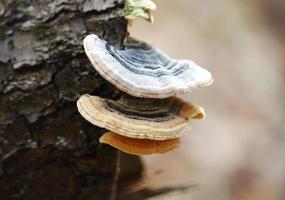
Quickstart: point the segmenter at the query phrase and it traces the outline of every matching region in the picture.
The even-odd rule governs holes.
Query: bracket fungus
[[[152,11],[150,10],[155,10],[156,8],[156,7],[155,3],[150,0],[126,0],[124,12],[125,12],[125,17],[130,23],[138,17],[141,17],[151,22],[153,22],[153,17],[150,12]]]
[[[100,137],[99,141],[102,143],[110,145],[126,153],[137,155],[145,155],[161,153],[166,153],[173,150],[178,148],[180,145],[180,139],[178,138],[160,141],[145,139],[138,139],[125,137],[111,132],[107,132]]]
[[[191,119],[200,119],[205,116],[204,111],[201,107],[192,105],[183,101],[179,98],[173,97],[165,99],[144,99],[133,97],[127,95],[116,101],[105,99],[99,97],[87,95],[82,95],[77,102],[78,109],[80,113],[85,119],[93,124],[106,129],[123,136],[132,138],[158,140],[164,140],[176,138],[183,134],[186,131],[190,124]]]
[[[119,89],[133,96],[148,98],[165,98],[185,93],[190,93],[193,89],[203,87],[210,85],[213,81],[211,73],[189,60],[176,60],[171,58],[161,51],[144,42],[130,39],[126,45],[125,49],[120,50],[110,45],[105,41],[100,39],[97,35],[93,34],[87,36],[84,40],[84,48],[87,55],[93,66],[100,75]]]
[[[176,97],[174,95],[189,93],[194,89],[204,87],[210,85],[213,81],[211,73],[196,64],[190,60],[177,60],[171,58],[160,50],[144,42],[129,37],[125,41],[125,49],[118,49],[101,39],[96,34],[92,34],[85,37],[83,43],[85,52],[91,63],[98,73],[117,88],[124,92],[119,100],[112,100],[86,94],[81,96],[77,102],[78,111],[86,120],[95,125],[108,130],[109,131],[99,138],[100,143],[105,143],[127,153],[138,155],[145,155],[157,153],[165,153],[180,147],[180,142],[179,137],[189,130],[191,119],[203,119],[205,116],[204,109],[186,102]],[[140,16],[152,21],[150,11],[156,8],[155,4],[149,0],[127,0],[125,7],[125,18],[131,21]]]

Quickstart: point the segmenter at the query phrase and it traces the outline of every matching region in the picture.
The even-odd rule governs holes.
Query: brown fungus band
[[[124,136],[133,138],[159,140],[164,140],[176,138],[185,132],[189,127],[191,119],[200,119],[205,117],[204,110],[200,107],[185,102],[178,98],[174,97],[163,99],[145,99],[127,96],[122,95],[122,98],[116,101],[105,99],[99,97],[87,95],[82,95],[77,102],[78,109],[81,115],[87,120],[93,124]]]

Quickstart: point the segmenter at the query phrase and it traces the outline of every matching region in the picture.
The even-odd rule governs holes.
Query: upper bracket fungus
[[[203,118],[204,114],[203,109],[198,106],[195,106],[185,102],[175,97],[164,99],[143,99],[123,95],[121,99],[114,101],[94,96],[84,95],[79,98],[77,103],[78,109],[81,115],[87,120],[93,124],[111,131],[126,137],[143,139],[160,140],[164,140],[176,138],[185,132],[190,124],[190,120]]]
[[[155,3],[150,0],[126,0],[125,4],[125,8],[124,10],[126,19],[131,22],[138,17],[141,17],[151,22],[153,22],[153,17],[150,12],[152,11],[150,10],[155,10],[156,8],[156,7]]]
[[[176,60],[171,58],[161,51],[144,42],[138,41],[133,39],[129,40],[124,50],[120,50],[110,45],[105,41],[100,39],[97,35],[92,34],[87,36],[84,40],[84,48],[86,53],[94,68],[107,80],[121,90],[133,96],[148,98],[165,98],[179,94],[188,93],[194,89],[210,85],[213,81],[211,73],[196,64],[190,60]]]

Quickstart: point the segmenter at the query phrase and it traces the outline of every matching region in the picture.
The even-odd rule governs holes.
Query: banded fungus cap
[[[120,50],[108,44],[106,41],[102,40],[96,35],[92,34],[87,36],[84,40],[84,48],[87,55],[93,66],[100,75],[119,89],[133,96],[149,98],[165,98],[179,94],[188,93],[194,89],[210,85],[213,81],[211,73],[189,60],[174,60],[158,49],[154,48],[146,43],[135,40],[129,41],[124,50]]]
[[[122,98],[116,101],[105,99],[99,97],[87,95],[82,95],[77,102],[77,106],[80,113],[85,119],[93,124],[111,131],[126,137],[156,140],[164,140],[176,138],[185,132],[186,132],[189,127],[191,119],[200,119],[205,116],[204,111],[201,107],[187,103],[175,97],[164,99],[144,99],[127,96],[122,96]]]
[[[180,142],[179,138],[171,139],[162,141],[158,141],[145,139],[138,139],[126,137],[117,134],[112,132],[108,132],[102,135],[99,140],[101,144],[102,143],[107,144],[122,151],[126,153],[137,155],[145,155],[162,153],[166,153],[172,151],[180,147]]]
[[[150,10],[154,10],[156,9],[156,5],[153,1],[149,0],[126,0],[125,5],[124,11],[125,13],[125,18],[130,21],[132,22],[134,20],[138,17],[141,17],[151,22],[153,22],[153,17],[150,12],[152,11]]]

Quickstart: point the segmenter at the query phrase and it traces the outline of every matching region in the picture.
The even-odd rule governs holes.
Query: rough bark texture
[[[82,44],[82,38],[88,33],[96,33],[116,46],[120,47],[126,34],[126,23],[123,17],[123,0],[0,0],[0,157],[1,161],[0,172],[0,199],[110,199],[114,192],[115,180],[117,176],[118,153],[110,147],[98,144],[98,139],[103,130],[88,123],[78,114],[75,101],[81,94],[90,93],[115,99],[118,92],[103,80],[91,66],[83,51]]]

